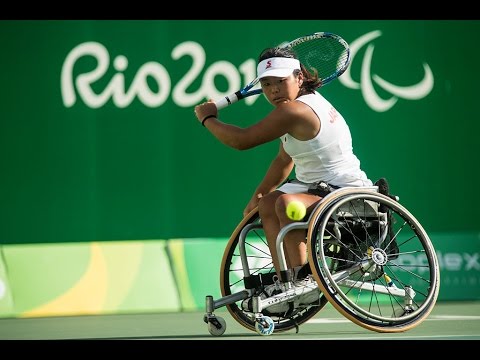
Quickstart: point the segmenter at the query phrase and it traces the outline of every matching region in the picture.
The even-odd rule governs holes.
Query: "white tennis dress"
[[[319,181],[323,181],[339,187],[350,186],[371,186],[372,182],[361,169],[359,160],[353,152],[352,141],[350,130],[342,115],[319,93],[314,93],[301,96],[295,100],[300,101],[311,107],[318,117],[321,124],[320,130],[316,136],[312,139],[304,141],[299,140],[288,134],[283,135],[281,139],[284,149],[293,159],[295,166],[296,180],[281,185],[278,190],[287,193],[307,192],[309,184]]]

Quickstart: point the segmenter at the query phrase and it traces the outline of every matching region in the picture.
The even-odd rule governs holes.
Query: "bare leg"
[[[278,255],[276,249],[276,242],[278,234],[281,228],[293,222],[286,214],[286,207],[289,202],[293,200],[297,200],[301,201],[307,206],[307,214],[321,198],[311,194],[285,194],[279,191],[275,191],[261,198],[259,204],[259,214],[262,220],[264,231],[278,277],[279,275],[279,266]],[[284,247],[286,260],[288,269],[303,265],[307,262],[306,243],[306,235],[305,230],[292,230],[285,235],[284,242]]]
[[[284,246],[287,264],[288,268],[293,268],[304,265],[307,261],[306,229],[290,230],[285,236],[284,241]],[[275,210],[279,221],[280,229],[293,222],[286,214],[286,208],[289,203],[294,200],[298,200],[304,203],[307,208],[307,214],[309,214],[314,206],[321,198],[315,195],[301,193],[303,194],[285,194],[279,197],[276,202]]]
[[[278,257],[276,249],[276,239],[278,234],[280,230],[280,223],[275,211],[275,204],[279,196],[284,193],[278,191],[274,191],[262,197],[259,202],[258,207],[259,211],[259,215],[262,221],[263,226],[269,249],[272,256],[273,263],[276,270],[278,276],[280,276],[279,271],[279,264]]]

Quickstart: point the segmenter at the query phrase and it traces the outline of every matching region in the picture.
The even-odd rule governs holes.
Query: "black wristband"
[[[216,115],[212,115],[214,114],[210,115],[209,115],[205,117],[202,121],[202,126],[206,126],[204,124],[207,119],[212,118],[216,118]]]

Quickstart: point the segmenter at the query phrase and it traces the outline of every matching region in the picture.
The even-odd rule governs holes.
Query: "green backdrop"
[[[277,151],[277,142],[242,152],[224,147],[195,120],[193,110],[195,104],[236,90],[253,78],[256,57],[264,48],[315,31],[330,31],[342,35],[352,46],[353,58],[348,74],[320,91],[341,111],[350,125],[356,152],[364,169],[373,181],[384,175],[400,200],[430,232],[477,232],[480,228],[478,220],[478,118],[477,112],[480,52],[475,45],[480,34],[480,21],[272,20],[72,21],[0,21],[0,242],[4,244],[213,237],[228,237],[240,220],[244,207]],[[241,126],[253,124],[270,110],[270,105],[260,95],[220,111],[221,120]]]

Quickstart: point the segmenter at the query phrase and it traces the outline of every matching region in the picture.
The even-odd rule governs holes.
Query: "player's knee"
[[[288,223],[292,221],[287,217],[286,213],[287,205],[296,198],[294,196],[290,194],[284,194],[280,196],[276,199],[275,206],[275,211],[276,215],[281,222],[285,222]]]
[[[275,199],[268,195],[266,195],[259,199],[258,208],[259,214],[262,219],[267,219],[271,217],[276,216],[275,213]]]

